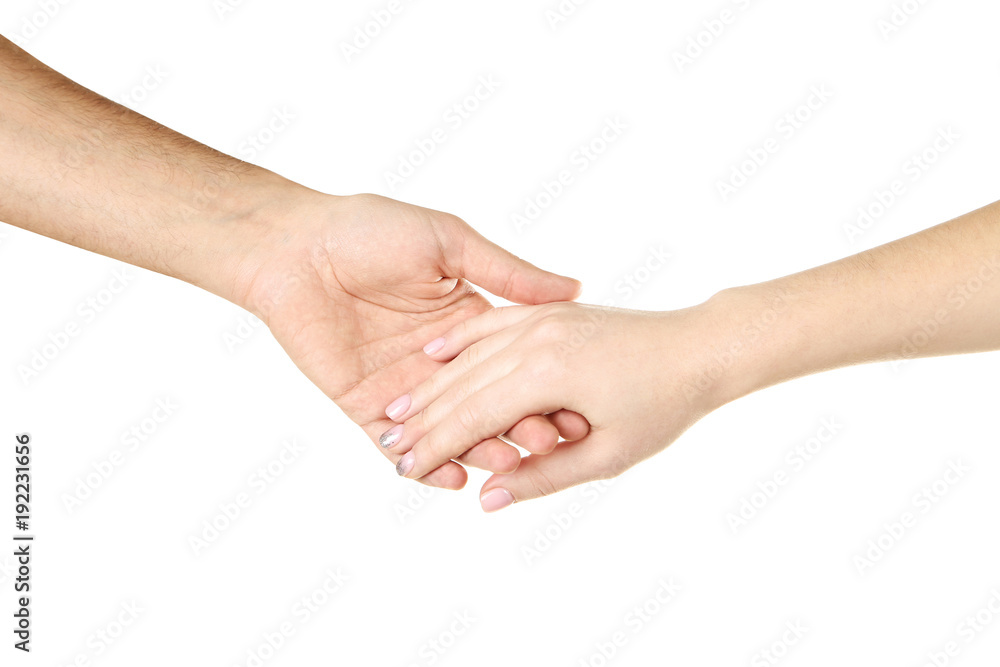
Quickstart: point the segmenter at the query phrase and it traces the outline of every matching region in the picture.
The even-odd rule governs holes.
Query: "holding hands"
[[[1000,350],[1000,202],[867,252],[767,283],[724,290],[701,305],[672,312],[649,313],[574,305],[580,283],[536,268],[486,240],[458,217],[372,195],[328,196],[200,144],[77,85],[0,36],[0,221],[191,283],[253,312],[266,324],[297,366],[363,429],[403,476],[444,488],[460,489],[468,478],[462,464],[493,471],[480,498],[486,511],[619,473],[665,448],[698,420],[725,403],[778,382],[851,364]],[[493,309],[472,284],[523,306]],[[531,453],[523,459],[510,442]]]
[[[472,287],[472,282],[502,297],[518,303],[534,304],[575,298],[580,283],[539,269],[486,240],[456,216],[372,195],[344,197],[299,193],[297,204],[289,204],[287,213],[245,232],[254,236],[240,265],[234,299],[264,321],[298,367],[374,440],[392,425],[381,407],[403,386],[412,386],[425,380],[443,364],[419,350],[421,341],[435,337],[469,318],[492,311],[490,304]],[[461,464],[496,472],[510,472],[518,466],[520,452],[490,434],[416,476],[429,485],[452,489],[464,487],[467,475]],[[549,418],[527,414],[511,431],[511,440],[532,451],[553,448],[559,434],[549,419],[572,431],[587,427],[580,415],[557,414]],[[392,449],[380,448],[393,461],[399,458]]]
[[[418,479],[486,439],[504,433],[528,415],[549,414],[565,441],[525,457],[515,472],[491,476],[482,489],[481,501],[485,510],[495,511],[515,502],[543,496],[583,483],[613,477],[665,448],[696,421],[722,403],[719,392],[697,390],[698,379],[723,327],[713,307],[706,305],[674,312],[652,313],[562,303],[496,309],[460,323],[424,349],[432,360],[450,362],[395,404],[407,407],[392,417],[401,424],[394,428],[390,450],[402,455],[396,472]],[[559,416],[576,413],[584,416],[591,427],[582,429]]]

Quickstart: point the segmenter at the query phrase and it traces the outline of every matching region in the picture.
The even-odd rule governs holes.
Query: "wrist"
[[[263,279],[268,267],[282,261],[294,265],[298,258],[285,257],[299,247],[292,242],[300,236],[309,223],[328,211],[332,202],[343,198],[323,194],[265,171],[259,176],[222,189],[212,201],[201,225],[205,235],[205,256],[200,259],[203,269],[190,281],[258,315],[265,310],[261,305],[269,298],[264,290],[274,290],[278,285]]]
[[[797,306],[794,296],[779,283],[771,282],[726,289],[717,293],[699,307],[705,311],[712,330],[708,338],[710,350],[699,382],[713,409],[754,392],[804,373],[794,365],[802,359],[803,339],[801,329],[795,321]]]

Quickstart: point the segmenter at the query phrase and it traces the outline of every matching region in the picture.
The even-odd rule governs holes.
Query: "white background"
[[[947,664],[981,665],[1000,654],[1000,616],[967,641],[960,625],[1000,591],[998,354],[846,369],[780,386],[732,404],[701,422],[666,452],[608,485],[589,486],[485,516],[478,507],[479,472],[462,493],[434,492],[421,502],[354,425],[299,373],[264,329],[230,351],[225,336],[237,334],[243,311],[190,286],[141,270],[94,321],[84,322],[77,305],[104,290],[117,263],[2,225],[0,271],[3,516],[10,516],[13,433],[27,430],[34,438],[34,652],[28,657],[11,650],[11,549],[1,549],[3,664],[250,665],[268,635],[290,621],[295,633],[263,665],[544,665],[771,665],[759,652],[781,641],[788,622],[807,628],[780,665],[919,664],[954,639],[960,651]],[[295,120],[251,161],[337,195],[370,191],[457,213],[494,240],[537,264],[584,280],[584,301],[660,310],[698,303],[725,286],[756,282],[824,263],[930,226],[996,200],[1000,59],[995,44],[1000,5],[987,1],[927,2],[887,37],[878,26],[894,12],[892,2],[673,2],[590,0],[553,28],[545,15],[557,2],[411,0],[351,63],[341,50],[384,2],[247,1],[221,17],[210,0],[64,2],[37,32],[24,32],[44,2],[6,0],[0,30],[67,75],[215,148],[249,159],[240,147],[284,107]],[[551,206],[519,233],[511,219],[611,118],[629,127]],[[437,127],[447,128],[447,141],[395,192],[383,176]],[[716,187],[770,136],[781,148],[725,203]],[[17,370],[71,320],[82,324],[82,333],[26,383]],[[188,542],[242,491],[253,503],[198,556]],[[844,228],[898,177],[907,190],[862,236],[850,239]],[[736,533],[726,519],[779,469],[791,479]],[[856,558],[907,510],[918,518],[873,566],[860,573]],[[918,180],[904,176],[905,164],[950,126],[960,137]],[[248,479],[277,455],[288,438],[305,449],[259,496]],[[443,116],[490,74],[501,86],[457,129]],[[662,246],[673,258],[628,300],[614,287]],[[844,426],[801,471],[785,460],[831,417]],[[125,462],[72,512],[64,501],[117,448]],[[180,407],[133,452],[120,441],[167,397]],[[292,609],[338,569],[350,579],[304,622]],[[951,460],[970,470],[924,513],[912,498],[947,471]],[[814,85],[834,94],[789,138],[776,125],[807,100]],[[735,18],[687,67],[675,60],[724,8]],[[109,648],[96,637],[133,601],[143,610]],[[661,582],[672,578],[681,591],[665,605],[654,600]],[[148,67],[166,72],[164,80],[135,95]],[[600,651],[617,631],[626,639],[609,660]]]

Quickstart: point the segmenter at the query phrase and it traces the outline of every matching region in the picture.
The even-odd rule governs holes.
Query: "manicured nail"
[[[383,448],[389,448],[398,443],[403,433],[404,425],[400,424],[388,430],[379,437],[379,445]]]
[[[514,503],[514,498],[510,491],[504,488],[494,488],[482,494],[480,499],[482,508],[486,512],[493,512],[498,511],[507,507]]]
[[[399,476],[406,476],[413,468],[415,461],[415,457],[412,451],[405,454],[398,462],[396,466],[396,471]]]
[[[393,401],[386,409],[386,414],[389,419],[396,421],[408,410],[411,404],[411,398],[409,394],[407,394]]]
[[[422,349],[426,354],[431,355],[441,350],[444,346],[446,342],[445,337],[440,337],[430,342]]]

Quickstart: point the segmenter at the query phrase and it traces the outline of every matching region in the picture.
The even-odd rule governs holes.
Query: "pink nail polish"
[[[432,355],[439,351],[445,346],[446,340],[444,337],[439,337],[426,345],[423,349],[424,352],[429,355]]]
[[[408,410],[411,404],[411,398],[409,394],[407,394],[393,401],[386,409],[386,414],[389,419],[396,421]]]
[[[404,425],[400,424],[388,430],[379,437],[379,445],[383,448],[390,448],[399,442],[404,430]]]
[[[413,469],[415,461],[415,457],[412,451],[406,453],[398,462],[396,468],[397,474],[400,476],[406,476]]]
[[[480,499],[482,508],[486,512],[493,512],[498,511],[507,507],[514,503],[514,498],[509,490],[502,488],[495,488],[483,493]]]

